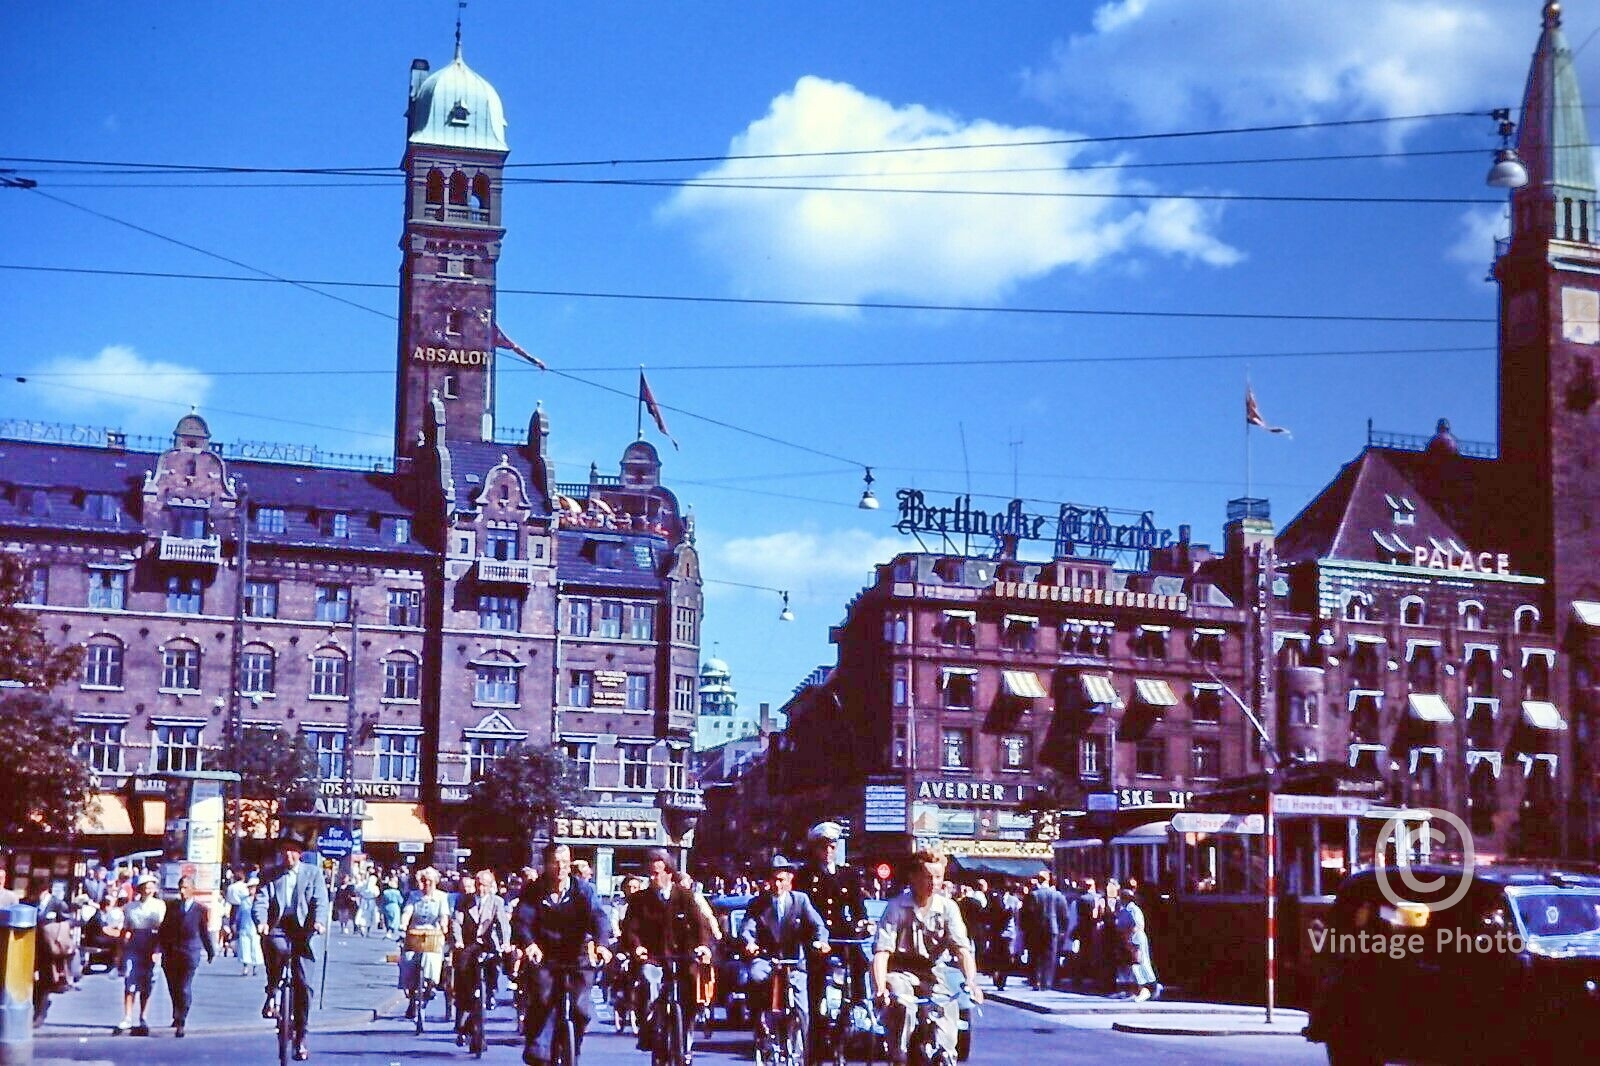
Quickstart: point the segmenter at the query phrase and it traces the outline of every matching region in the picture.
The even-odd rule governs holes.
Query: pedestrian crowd
[[[976,947],[980,968],[991,976],[998,991],[1004,989],[1012,976],[1023,976],[1035,990],[1069,989],[1085,992],[1097,992],[1141,1002],[1160,996],[1162,989],[1154,969],[1142,893],[1136,880],[1122,885],[1109,879],[1102,890],[1094,879],[1057,883],[1050,873],[1041,869],[1031,880],[990,883],[982,878],[969,885],[944,884],[956,900]]]

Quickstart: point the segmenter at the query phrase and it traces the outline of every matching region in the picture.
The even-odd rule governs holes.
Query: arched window
[[[312,677],[311,696],[342,698],[348,696],[348,658],[339,648],[320,648],[311,655]]]
[[[162,648],[162,690],[197,692],[200,688],[201,652],[198,645],[191,641],[181,639],[170,642]]]
[[[1544,701],[1549,699],[1550,687],[1550,668],[1549,661],[1544,655],[1535,655],[1528,658],[1523,670],[1523,699],[1531,701]]]
[[[1357,592],[1351,592],[1346,594],[1344,606],[1344,618],[1348,621],[1368,621],[1369,598],[1365,593]]]
[[[90,687],[123,688],[124,645],[117,637],[107,634],[90,638],[85,648],[83,685]]]
[[[444,178],[442,172],[437,169],[431,169],[428,174],[426,180],[426,202],[430,205],[442,206],[444,199]]]
[[[240,692],[246,695],[262,695],[275,693],[275,652],[265,644],[249,644],[242,649],[240,659]]]
[[[418,658],[409,652],[393,652],[383,658],[384,682],[383,700],[414,701],[419,700],[419,682],[420,670]]]
[[[467,206],[468,188],[468,180],[463,172],[457,171],[450,177],[449,188],[449,200],[452,205]]]
[[[1426,624],[1426,605],[1420,597],[1406,597],[1401,602],[1401,615],[1402,623],[1406,625],[1418,626]]]
[[[1540,613],[1537,607],[1530,605],[1522,605],[1517,608],[1514,615],[1514,629],[1517,634],[1533,632],[1540,625],[1541,618]]]
[[[472,185],[473,198],[477,209],[486,217],[490,209],[490,180],[486,174],[480,173],[474,178]]]
[[[474,664],[476,674],[474,694],[474,702],[479,704],[502,705],[515,705],[519,703],[520,695],[519,675],[521,666],[510,656],[501,652],[495,652]]]
[[[1462,630],[1475,631],[1483,629],[1485,612],[1482,604],[1476,601],[1463,601],[1459,606]]]

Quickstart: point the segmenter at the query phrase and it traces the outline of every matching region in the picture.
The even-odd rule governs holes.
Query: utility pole
[[[230,846],[230,865],[235,868],[240,867],[243,809],[242,781],[240,777],[243,709],[242,702],[242,656],[247,580],[249,529],[248,484],[241,478],[235,478],[239,496],[235,511],[237,527],[236,581],[233,624],[231,638],[229,717],[227,721],[228,741],[232,756],[230,769],[235,775],[229,786],[232,792],[234,818]]]
[[[341,860],[342,871],[349,873],[353,868],[355,818],[354,813],[355,798],[353,765],[358,729],[357,695],[358,661],[360,646],[359,611],[359,589],[352,588],[350,609],[351,641],[342,768],[344,824],[346,838],[351,849]]]

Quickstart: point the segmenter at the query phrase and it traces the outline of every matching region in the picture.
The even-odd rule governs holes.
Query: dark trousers
[[[192,1002],[192,988],[194,976],[198,965],[198,958],[192,958],[180,953],[163,954],[162,965],[172,1006],[174,1023],[182,1023],[186,1021]]]
[[[534,965],[524,969],[522,980],[530,981],[528,1008],[525,1023],[525,1058],[550,1062],[555,1029],[558,1019],[559,990],[564,983],[572,998],[575,1044],[572,1050],[574,1059],[578,1057],[585,1032],[592,1019],[591,991],[595,975],[585,971],[555,971],[543,966]]]
[[[297,944],[280,933],[272,933],[262,939],[263,955],[267,972],[267,995],[272,997],[285,967],[289,967],[291,984],[290,1007],[292,1021],[291,1032],[296,1041],[303,1041],[305,1037],[311,1000],[311,973],[314,960],[308,946]]]
[[[1031,936],[1026,940],[1032,972],[1034,987],[1047,990],[1054,989],[1057,967],[1056,938],[1049,934]]]

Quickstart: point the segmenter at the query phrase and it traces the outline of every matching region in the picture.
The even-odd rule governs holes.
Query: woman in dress
[[[397,879],[392,875],[387,878],[379,898],[386,935],[396,939],[400,937],[400,921],[404,899],[399,889]]]
[[[380,888],[375,873],[371,867],[366,867],[357,883],[358,903],[358,911],[356,919],[357,931],[364,937],[370,935],[378,926],[377,904]]]
[[[234,907],[235,913],[244,916],[235,926],[235,946],[242,969],[242,976],[255,976],[264,964],[260,936],[255,921],[248,920],[253,908],[254,898],[259,889],[259,879],[253,875],[244,883],[244,898],[242,903]]]
[[[398,923],[403,932],[401,987],[410,990],[416,989],[418,994],[412,997],[405,1014],[408,1019],[417,1019],[419,1010],[425,1009],[434,989],[440,986],[443,971],[445,931],[451,912],[449,897],[439,889],[440,875],[435,868],[427,867],[417,872],[418,894],[403,910]]]
[[[1159,994],[1159,986],[1151,957],[1144,916],[1137,902],[1135,891],[1130,887],[1121,890],[1121,902],[1114,919],[1118,950],[1116,980],[1119,998],[1130,998],[1139,1002],[1148,1000]]]

